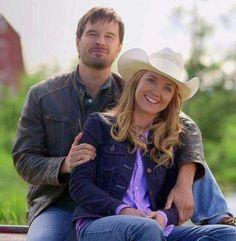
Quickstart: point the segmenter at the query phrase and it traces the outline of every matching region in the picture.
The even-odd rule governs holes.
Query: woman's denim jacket
[[[122,200],[129,186],[130,181],[133,172],[136,154],[131,152],[131,144],[127,141],[117,142],[113,140],[110,134],[111,125],[113,121],[112,118],[105,118],[102,114],[96,113],[90,116],[85,124],[82,142],[90,144],[96,147],[97,153],[96,159],[83,164],[74,169],[71,175],[70,182],[70,193],[72,197],[78,205],[74,212],[74,220],[81,218],[97,218],[110,215],[115,215],[115,210],[119,205],[124,204]],[[144,168],[147,180],[148,191],[150,199],[151,208],[153,211],[160,210],[164,211],[168,218],[168,224],[177,224],[178,220],[177,209],[173,206],[168,210],[163,210],[168,194],[174,185],[176,180],[179,164],[178,160],[181,159],[182,161],[181,165],[188,162],[194,162],[198,165],[195,179],[201,178],[204,174],[203,160],[193,155],[189,155],[187,146],[189,142],[188,127],[186,133],[181,133],[181,141],[183,144],[174,149],[174,165],[170,168],[162,166],[157,166],[155,162],[151,160],[148,153],[143,155],[143,160]],[[183,120],[183,124],[187,125]],[[151,145],[148,148],[150,151]]]

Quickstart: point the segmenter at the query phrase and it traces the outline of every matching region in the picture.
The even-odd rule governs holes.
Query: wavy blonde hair
[[[173,149],[176,145],[180,144],[179,139],[179,135],[182,130],[182,126],[179,120],[179,115],[182,104],[182,100],[177,87],[175,92],[169,104],[166,109],[157,114],[149,130],[152,132],[151,143],[153,146],[150,152],[151,159],[159,165],[163,165],[167,166],[172,164],[173,160]],[[133,76],[128,82],[118,103],[111,111],[107,112],[108,115],[111,115],[116,117],[115,123],[112,125],[111,132],[112,138],[118,142],[125,141],[123,140],[127,139],[132,143],[133,147],[132,151],[136,151],[139,148],[143,149],[146,153],[148,151],[146,142],[139,136],[143,136],[143,131],[132,125],[132,114],[134,109],[135,103],[135,92],[140,80],[146,71],[147,70],[142,70],[133,75]]]

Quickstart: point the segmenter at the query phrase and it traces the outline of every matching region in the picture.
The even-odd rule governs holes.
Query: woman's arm
[[[95,185],[96,173],[97,164],[99,161],[99,148],[102,148],[102,134],[104,130],[100,129],[102,128],[100,124],[102,121],[98,114],[92,114],[88,119],[85,124],[83,134],[81,141],[83,143],[87,143],[94,146],[96,148],[97,156],[94,160],[91,160],[77,167],[72,171],[70,179],[70,192],[71,196],[77,204],[82,206],[87,209],[96,214],[104,216],[111,215],[115,215],[115,211],[119,205],[125,204],[122,201],[112,197],[112,196],[105,191]]]

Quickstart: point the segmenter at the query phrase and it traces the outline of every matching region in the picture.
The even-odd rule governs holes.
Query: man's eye
[[[95,33],[91,32],[93,33],[88,33],[88,37],[89,36],[93,37],[96,36],[96,33]]]
[[[106,38],[108,39],[112,39],[115,38],[111,35],[106,35]]]

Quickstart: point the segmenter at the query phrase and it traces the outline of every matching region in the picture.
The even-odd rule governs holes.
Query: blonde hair
[[[174,94],[174,95],[166,109],[162,111],[156,116],[150,129],[152,133],[151,139],[151,143],[153,146],[150,152],[151,159],[159,165],[163,165],[167,166],[172,164],[173,160],[173,148],[180,143],[179,140],[179,135],[182,129],[182,125],[179,121],[179,114],[182,103],[181,97],[179,93],[177,87]],[[112,138],[118,142],[124,141],[126,138],[130,141],[133,146],[133,151],[135,151],[139,148],[143,149],[146,153],[148,151],[147,147],[147,143],[139,137],[144,133],[136,127],[132,125],[132,113],[134,108],[135,96],[135,92],[140,80],[146,71],[147,70],[142,70],[134,74],[132,78],[128,82],[118,103],[119,104],[106,114],[116,116],[115,122],[112,126],[111,130],[111,134]]]

